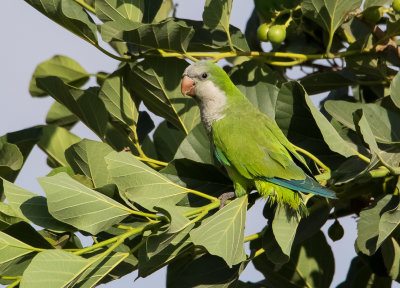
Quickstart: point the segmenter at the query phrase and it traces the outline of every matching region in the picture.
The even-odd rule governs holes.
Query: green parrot
[[[222,68],[210,62],[197,62],[187,67],[184,72],[181,87],[182,94],[190,96],[196,101],[200,109],[201,120],[209,135],[217,159],[226,169],[229,176],[233,182],[235,192],[226,193],[220,198],[223,203],[230,198],[239,197],[256,189],[262,197],[267,199],[271,203],[284,204],[289,210],[304,215],[307,210],[300,192],[310,193],[330,198],[336,198],[335,193],[319,184],[313,177],[303,158],[296,151],[275,122],[252,105],[241,91],[235,86]]]

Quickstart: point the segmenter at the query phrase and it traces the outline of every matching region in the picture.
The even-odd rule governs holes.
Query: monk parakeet
[[[300,192],[311,193],[330,198],[335,198],[335,193],[319,184],[312,176],[304,160],[296,151],[275,122],[252,105],[241,91],[235,86],[222,68],[210,62],[197,62],[187,67],[184,72],[181,86],[182,94],[193,97],[200,109],[201,120],[210,137],[216,158],[226,169],[229,176],[233,182],[235,192],[229,195],[239,197],[256,189],[262,197],[266,198],[272,203],[284,204],[302,215],[306,210]]]

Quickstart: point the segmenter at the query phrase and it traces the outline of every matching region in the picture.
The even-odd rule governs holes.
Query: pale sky
[[[63,55],[73,58],[90,73],[101,71],[111,72],[117,67],[118,62],[108,57],[89,44],[80,39],[44,16],[23,1],[9,0],[1,0],[0,5],[0,11],[3,11],[0,23],[2,39],[0,49],[0,76],[1,92],[3,100],[0,106],[0,135],[32,126],[45,123],[45,116],[53,101],[50,97],[42,98],[33,98],[29,95],[28,88],[30,78],[37,64],[57,54]],[[356,236],[356,222],[354,218],[348,217],[340,221],[346,230],[343,240],[333,243],[332,248],[335,255],[336,271],[332,287],[334,287],[345,279],[350,262],[355,255],[353,246]],[[46,157],[38,148],[34,148],[18,178],[16,184],[36,193],[44,194],[35,179],[45,175],[50,171],[46,164]],[[164,269],[144,279],[138,279],[133,285],[133,280],[138,276],[136,272],[100,287],[128,287],[132,285],[137,288],[160,287],[165,287],[165,271]],[[245,0],[235,0],[231,18],[231,23],[243,30],[254,6],[253,1]],[[174,0],[179,4],[176,17],[201,20],[204,2],[199,0]],[[266,222],[262,215],[263,201],[258,201],[248,214],[248,219],[246,229],[246,236],[258,232],[265,226]],[[250,264],[242,274],[241,280],[255,282],[264,278],[261,274]],[[79,136],[98,140],[94,134],[81,124],[71,130]],[[324,227],[325,232],[332,223],[330,220]],[[93,79],[88,85],[96,85]],[[329,238],[327,243],[332,244]]]

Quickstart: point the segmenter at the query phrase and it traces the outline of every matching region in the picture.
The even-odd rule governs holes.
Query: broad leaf
[[[391,195],[386,195],[384,197],[374,201],[371,206],[361,211],[359,220],[357,224],[358,236],[356,242],[357,248],[363,253],[367,255],[372,255],[379,248],[378,244],[378,240],[380,227],[380,218],[382,214],[390,208]]]
[[[153,135],[155,149],[157,153],[159,159],[166,162],[170,162],[174,157],[180,145],[186,136],[185,132],[177,128],[168,122],[164,121],[159,124],[159,125],[156,129]]]
[[[46,116],[46,123],[52,125],[60,126],[65,128],[68,129],[71,127],[79,120],[77,116],[75,115],[67,108],[62,104],[56,101],[55,101],[51,107],[50,108]]]
[[[398,242],[394,237],[390,237],[382,246],[382,254],[384,263],[390,277],[394,280],[398,282],[400,281],[400,246]]]
[[[10,266],[15,265],[20,258],[25,255],[34,251],[35,251],[34,247],[26,244],[10,236],[5,233],[0,231],[0,274]]]
[[[354,85],[357,83],[352,74],[347,70],[342,70],[338,72],[329,71],[325,72],[319,72],[307,75],[307,76],[301,79],[300,83],[305,89],[308,94],[311,95],[320,93]]]
[[[353,11],[361,6],[362,0],[332,0],[328,1],[322,0],[306,0],[301,2],[301,8],[304,15],[309,18],[316,22],[329,33],[330,40],[333,39],[333,36],[338,27],[344,22],[349,15]]]
[[[368,146],[371,152],[371,154],[375,153],[379,153],[379,149],[374,136],[372,132],[371,128],[362,110],[358,110],[353,113],[354,122],[357,124],[356,130],[357,129],[361,135],[364,141]]]
[[[51,177],[44,177],[37,179],[47,195],[49,211],[52,216],[61,221],[69,224],[81,230],[87,231],[92,234],[96,234],[113,225],[119,222],[130,214],[130,209],[120,204],[114,200],[87,187],[74,180],[64,173],[60,173]]]
[[[29,91],[32,96],[46,96],[48,93],[37,86],[36,79],[49,76],[55,76],[59,77],[62,81],[70,85],[75,87],[79,87],[85,84],[89,80],[89,76],[88,72],[81,67],[79,63],[69,57],[60,55],[56,55],[50,59],[40,63],[35,69],[31,78],[29,86]]]
[[[78,36],[86,40],[91,43],[97,43],[97,28],[95,23],[83,8],[77,2],[68,0],[24,0],[29,4],[52,20]]]
[[[278,125],[286,135],[290,141],[296,145],[301,147],[310,152],[324,162],[333,164],[338,162],[337,154],[330,152],[333,151],[347,157],[355,154],[352,150],[329,122],[314,105],[309,97],[305,92],[302,86],[296,82],[288,82],[283,85],[279,92],[275,112],[275,119]]]
[[[111,21],[116,21],[122,19],[127,19],[132,21],[141,22],[143,16],[144,4],[144,0],[126,0],[122,2],[118,0],[95,0],[95,6],[96,14],[100,20],[104,22]]]
[[[79,89],[64,83],[60,78],[52,76],[37,79],[37,85],[48,93],[56,100],[64,105],[73,113],[95,133],[101,138],[103,137],[108,119],[108,115],[103,103],[98,96],[99,89],[96,87],[92,87],[85,90]]]
[[[136,64],[132,68],[131,81],[134,92],[144,103],[149,110],[158,115],[164,118],[183,131],[187,134],[199,123],[200,119],[199,110],[195,102],[190,97],[186,97],[182,95],[180,87],[182,73],[188,65],[186,61],[178,59],[158,59],[150,58]]]
[[[167,275],[167,287],[171,288],[196,287],[209,288],[242,287],[240,286],[235,286],[238,279],[241,273],[246,267],[248,263],[247,261],[229,268],[222,258],[213,255],[207,254],[198,257],[188,254],[187,256],[178,258],[168,266]]]
[[[74,228],[66,224],[59,221],[49,214],[46,198],[38,195],[32,192],[17,186],[14,184],[5,180],[2,180],[3,191],[6,197],[9,204],[15,213],[19,218],[23,219],[28,222],[32,221],[31,222],[44,228],[49,229],[56,231],[73,231]]]
[[[194,244],[196,245],[203,246],[210,254],[222,257],[225,260],[229,267],[244,261],[246,258],[243,242],[247,207],[247,195],[238,198],[228,204],[216,213],[203,221],[199,227],[191,231],[190,235]]]
[[[290,257],[293,242],[295,238],[298,225],[300,220],[298,215],[294,215],[290,217],[287,213],[286,209],[283,207],[277,207],[274,218],[272,222],[272,230],[275,238],[283,253]]]
[[[82,140],[77,136],[64,128],[51,125],[47,126],[44,126],[42,130],[42,135],[37,145],[50,157],[59,165],[64,166],[69,166],[65,158],[64,151],[72,145]]]
[[[85,288],[90,287],[95,287],[108,273],[130,255],[128,254],[130,253],[111,252],[108,256],[99,258],[99,259],[89,266],[79,278],[79,280],[75,283],[73,287]],[[94,255],[90,258],[87,259],[92,262],[99,255]]]
[[[99,95],[100,98],[103,102],[106,109],[113,119],[119,122],[134,132],[138,119],[138,115],[137,106],[133,100],[130,91],[126,88],[124,84],[125,76],[122,72],[122,70],[119,70],[114,73],[108,76],[104,82],[100,90]],[[129,69],[129,67],[125,67],[125,69]]]
[[[363,103],[355,103],[339,100],[334,101],[330,100],[325,102],[325,107],[328,113],[341,123],[353,130],[356,130],[355,127],[352,114],[358,109],[362,109],[366,119],[370,126],[372,132],[379,143],[387,143],[400,142],[400,126],[396,124],[400,122],[400,117],[397,113],[378,105],[370,103],[365,104]]]
[[[104,157],[114,150],[108,145],[104,143],[86,139],[85,139],[73,145],[66,150],[65,155],[70,166],[71,166],[75,173],[85,175],[91,179],[95,187],[100,187],[110,183],[109,182],[108,172],[104,158]]]
[[[364,10],[369,7],[373,7],[376,6],[380,7],[385,5],[389,5],[393,3],[393,1],[391,0],[366,0],[364,3],[363,8]]]
[[[232,7],[232,0],[220,0],[222,1],[206,0],[205,6],[203,14],[203,18],[204,24],[210,28],[214,28],[215,29],[224,31],[229,34],[229,24]]]
[[[89,260],[79,256],[74,255],[73,253],[57,250],[47,250],[36,255],[28,267],[24,272],[22,276],[22,280],[20,286],[21,288],[50,287],[70,287],[89,264]]]
[[[214,161],[212,149],[210,141],[206,131],[203,125],[199,124],[188,134],[179,146],[175,154],[174,159],[188,159],[196,162],[214,165]]]
[[[400,73],[397,73],[395,77],[393,79],[390,86],[390,96],[394,104],[399,108],[400,108]]]
[[[273,263],[269,261],[265,255],[261,255],[253,259],[256,269],[263,273],[266,279],[263,282],[265,287],[314,287],[329,288],[333,278],[335,265],[332,251],[325,238],[324,234],[321,231],[294,248],[291,254],[290,261],[286,264],[278,268]],[[251,249],[255,249],[256,243],[252,243]]]
[[[118,186],[120,193],[125,195],[130,200],[139,204],[145,208],[154,211],[154,206],[158,206],[166,201],[169,203],[176,203],[186,196],[187,192],[187,189],[172,182],[167,178],[140,161],[134,158],[134,156],[125,152],[112,152],[105,158],[109,171],[112,182]]]
[[[106,23],[101,26],[101,34],[102,38],[105,42],[109,42],[117,40],[126,42],[137,46],[139,51],[162,49],[170,51],[182,52],[186,52],[190,40],[193,36],[194,32],[193,28],[172,18],[169,18],[156,24],[148,24],[122,19],[115,21],[111,21]]]
[[[3,177],[9,179],[9,176],[12,172],[17,171],[21,169],[24,161],[23,156],[19,149],[17,145],[8,143],[1,143],[0,141],[0,177]]]
[[[188,232],[193,228],[194,224],[192,224],[183,230],[178,233],[170,233],[168,229],[166,232],[157,235],[153,235],[149,236],[146,242],[139,251],[139,276],[145,277],[171,262],[178,254],[188,248],[191,243]]]
[[[0,202],[0,231],[5,229],[10,226],[21,221],[23,221],[26,219],[21,218],[12,208],[9,204],[2,202]]]
[[[377,248],[378,247],[399,227],[400,223],[400,207],[399,203],[395,203],[396,207],[390,210],[383,213],[379,221],[379,232],[378,239],[376,243]],[[397,196],[392,196],[395,198],[394,201],[398,201]]]

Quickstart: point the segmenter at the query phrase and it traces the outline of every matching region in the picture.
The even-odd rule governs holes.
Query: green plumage
[[[225,101],[220,110],[217,119],[211,122],[210,137],[214,147],[217,159],[225,166],[228,173],[233,182],[236,196],[241,197],[255,188],[263,198],[267,198],[273,203],[284,203],[296,211],[304,211],[305,207],[302,201],[301,194],[297,191],[309,192],[333,198],[334,193],[320,185],[308,175],[310,172],[303,158],[298,154],[274,121],[254,107],[233,83],[221,68],[208,62],[192,64],[193,69],[187,69],[188,73],[207,73],[207,80],[212,82],[218,88],[213,90],[216,104]],[[213,101],[213,98],[207,98],[206,80],[200,80],[195,83],[198,102],[203,116],[209,113],[204,109],[212,110],[205,101]]]

